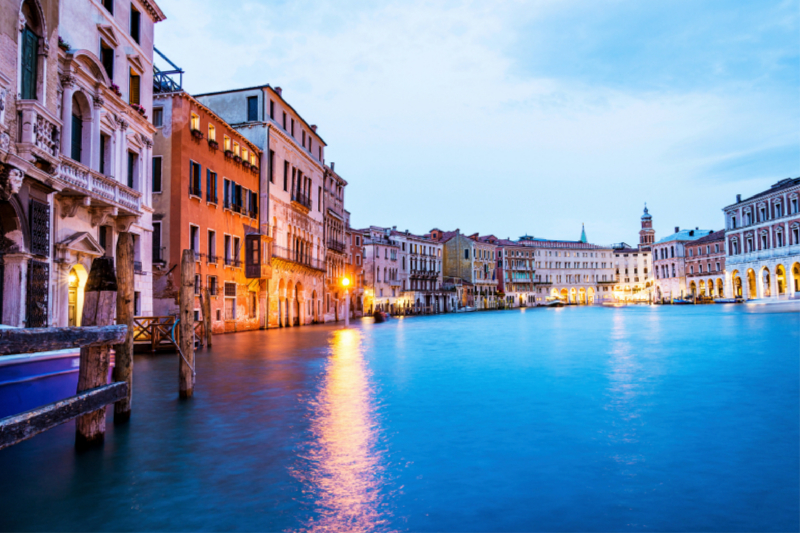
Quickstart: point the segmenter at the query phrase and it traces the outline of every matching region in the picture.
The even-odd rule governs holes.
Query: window
[[[274,120],[274,101],[270,100],[269,109],[270,118]]]
[[[232,258],[231,251],[231,237],[228,235],[224,235],[224,255],[225,263],[228,264]]]
[[[306,134],[305,130],[302,130],[302,144],[305,148],[306,140]]]
[[[129,151],[128,154],[127,177],[127,186],[132,189],[135,188],[135,181],[134,177],[136,168],[137,154]]]
[[[257,301],[258,303],[257,294],[255,291],[249,291],[248,297],[250,305],[250,318],[257,318]]]
[[[140,12],[131,5],[130,33],[133,38],[135,42],[140,43],[140,36],[141,16]]]
[[[274,184],[274,166],[275,154],[273,150],[269,150],[269,162],[268,160],[269,168],[268,170],[269,174],[269,181]]]
[[[258,120],[258,96],[247,97],[247,120],[251,122]]]
[[[131,68],[129,76],[129,103],[140,105],[140,91],[141,77],[136,71]]]
[[[464,257],[465,259],[469,259],[469,249],[465,249],[464,252]]]
[[[216,296],[218,293],[217,276],[213,275],[207,275],[207,285],[210,296]],[[219,316],[217,319],[219,320]]]
[[[249,162],[249,152],[247,148],[243,148],[242,151],[242,159]]]
[[[153,125],[157,127],[163,127],[163,107],[153,107]]]
[[[208,249],[207,247],[209,262],[216,262],[216,236],[214,230],[208,230],[207,243]]]
[[[197,163],[190,161],[190,195],[198,197],[201,197],[201,166]]]
[[[233,152],[235,156],[240,156],[241,152],[240,151],[240,147],[239,143],[234,141],[233,144]]]
[[[291,120],[291,136],[294,137],[295,135],[295,122],[293,118]]]
[[[792,228],[792,234],[793,242],[796,246],[800,241],[800,229],[796,226]]]
[[[107,175],[107,163],[108,157],[107,152],[110,146],[109,142],[109,137],[101,132],[100,139],[100,166],[99,170],[101,174]]]
[[[288,191],[288,184],[289,166],[289,162],[284,160],[283,186],[283,191]]]
[[[141,308],[141,294],[139,291],[135,291],[134,294],[134,315],[137,316],[141,316],[142,309]]]
[[[191,113],[190,124],[190,129],[192,130],[199,131],[200,129],[200,119],[198,115],[194,113]]]
[[[102,4],[105,9],[112,15],[113,15],[114,11],[113,9],[114,1],[115,0],[102,0]]]
[[[287,129],[287,115],[284,111],[283,113],[283,118],[282,125],[284,130],[286,131]]]
[[[720,262],[716,262],[716,271],[720,271],[721,270],[720,266]]]
[[[225,134],[223,143],[223,147],[225,151],[231,151],[231,139],[226,135]]]
[[[236,283],[229,282],[225,282],[225,320],[235,320],[236,316]]]
[[[321,199],[322,192],[322,188],[320,185],[318,188],[318,211],[321,211],[322,203],[322,197]]]
[[[162,156],[153,156],[152,163],[152,193],[162,193]]]
[[[209,169],[207,169],[207,197],[206,195],[207,202],[215,204],[217,203],[217,174]]]
[[[22,59],[21,68],[22,72],[21,81],[21,98],[31,100],[36,98],[37,75],[38,69],[38,58],[39,38],[27,25],[22,32]]]
[[[216,141],[216,135],[215,126],[209,123],[208,126],[208,140],[211,141]]]
[[[75,106],[75,102],[73,100],[73,114],[71,118],[72,124],[71,152],[70,157],[77,162],[81,162],[83,131],[83,121],[79,114],[80,110]]]
[[[162,228],[162,223],[159,221],[153,221],[152,248],[152,262],[163,262],[161,250]]]
[[[791,214],[795,214],[798,213],[798,198],[792,198],[791,201]]]
[[[240,243],[240,239],[237,237],[233,237],[233,248],[232,252],[234,260],[238,262],[239,260]]]
[[[190,248],[194,253],[196,261],[199,258],[199,227],[195,225],[190,225]]]
[[[114,80],[114,60],[115,52],[113,48],[109,46],[101,39],[101,62],[110,80]]]

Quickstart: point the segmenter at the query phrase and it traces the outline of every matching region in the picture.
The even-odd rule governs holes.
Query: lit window
[[[208,128],[208,140],[213,141],[217,140],[216,139],[215,126],[209,123]]]
[[[191,116],[190,127],[192,130],[196,130],[199,131],[200,127],[200,120],[198,115],[192,112]]]
[[[249,152],[247,148],[243,148],[242,152],[242,156],[243,160],[248,161],[249,161]]]
[[[225,136],[224,137],[224,150],[226,151],[230,151],[231,149],[231,140],[227,135]]]
[[[140,103],[140,91],[141,77],[136,71],[131,68],[129,78],[129,103],[139,105]]]
[[[233,149],[234,155],[239,156],[240,156],[240,147],[239,143],[235,142],[233,142]]]

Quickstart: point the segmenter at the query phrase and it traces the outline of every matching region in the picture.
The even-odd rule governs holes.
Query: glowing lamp
[[[342,283],[341,281],[343,287],[348,287],[350,284],[350,280],[346,277],[342,279]]]
[[[68,278],[69,284],[75,284],[77,281],[77,277],[75,273],[70,273]]]

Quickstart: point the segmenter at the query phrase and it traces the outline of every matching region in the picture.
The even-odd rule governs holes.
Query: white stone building
[[[800,178],[788,178],[778,182],[769,189],[744,200],[737,196],[737,202],[724,208],[726,227],[726,293],[749,299],[758,298],[793,297],[800,291]]]
[[[655,243],[652,248],[653,266],[655,274],[655,285],[654,302],[668,303],[676,299],[682,299],[688,297],[689,293],[686,274],[686,244],[707,236],[714,232],[710,230],[701,230],[697,228],[689,230],[682,230],[675,226],[675,233],[663,238]]]

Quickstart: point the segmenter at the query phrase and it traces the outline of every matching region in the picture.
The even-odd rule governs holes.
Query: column
[[[100,134],[101,110],[105,102],[101,97],[94,97],[93,102],[91,132],[91,141],[88,146],[89,154],[89,158],[88,159],[90,168],[99,172],[100,172]]]
[[[75,78],[71,76],[62,76],[61,81],[63,90],[62,97],[62,110],[61,149],[61,154],[71,157],[72,125],[72,101],[75,88]]]
[[[127,185],[127,133],[128,123],[123,120],[118,120],[119,128],[118,138],[119,140],[117,150],[116,172],[115,173],[117,181],[123,184]]]
[[[287,315],[288,317],[287,324],[284,325],[287,327],[292,327],[294,320],[294,299],[286,297],[287,311]]]
[[[25,253],[15,253],[3,255],[4,268],[2,314],[2,324],[17,327],[25,327],[26,313],[26,301],[28,261],[32,255]]]

